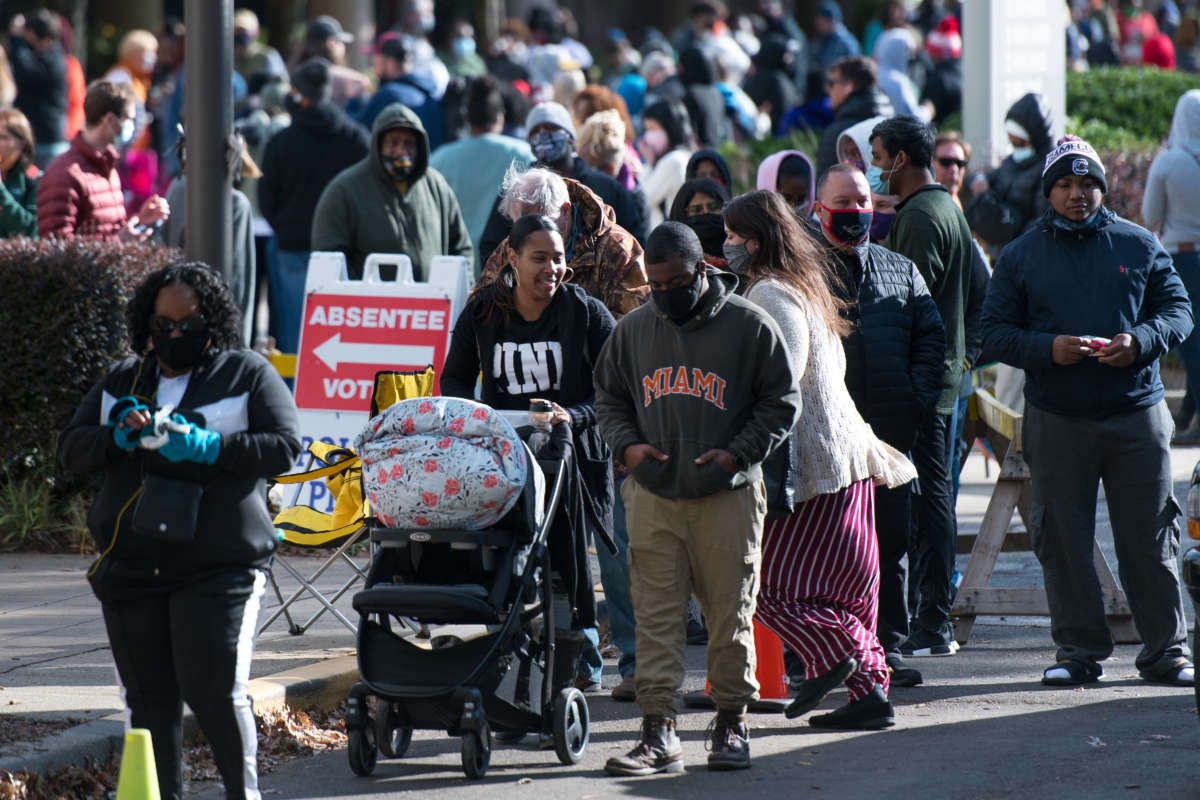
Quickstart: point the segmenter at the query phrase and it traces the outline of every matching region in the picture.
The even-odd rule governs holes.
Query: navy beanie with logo
[[[1099,184],[1103,194],[1108,191],[1104,167],[1097,153],[1090,144],[1076,136],[1068,135],[1059,139],[1055,147],[1046,157],[1042,177],[1044,195],[1048,197],[1052,187],[1059,178],[1071,174],[1093,177]]]

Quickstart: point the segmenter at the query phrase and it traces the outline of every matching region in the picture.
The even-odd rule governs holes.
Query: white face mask
[[[125,119],[122,124],[119,136],[118,143],[123,146],[127,146],[133,141],[136,126],[134,120]]]

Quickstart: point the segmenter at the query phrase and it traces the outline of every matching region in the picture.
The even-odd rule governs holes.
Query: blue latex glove
[[[116,401],[110,410],[108,417],[108,423],[113,429],[113,438],[116,445],[123,450],[129,451],[137,448],[139,439],[148,428],[135,429],[121,424],[129,413],[136,410],[144,410],[149,411],[148,407],[133,396],[124,396]]]
[[[187,425],[187,432],[169,431],[168,441],[156,451],[171,462],[189,461],[211,465],[216,461],[220,451],[221,439],[220,434],[187,422],[180,414],[172,415],[172,421]]]

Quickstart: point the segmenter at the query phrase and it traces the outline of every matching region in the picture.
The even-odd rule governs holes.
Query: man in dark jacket
[[[14,106],[25,114],[30,123],[34,136],[34,163],[43,171],[53,159],[68,149],[64,136],[64,121],[67,103],[66,60],[59,42],[59,24],[55,14],[45,9],[37,12],[27,20],[20,14],[14,16],[10,24],[9,61],[17,91]]]
[[[378,50],[381,61],[380,86],[357,119],[369,129],[383,109],[394,103],[401,103],[416,113],[427,133],[431,150],[436,149],[443,142],[443,110],[432,81],[414,71],[414,43],[411,37],[402,35],[383,41]]]
[[[912,260],[923,277],[938,308],[945,330],[946,344],[941,391],[933,413],[919,420],[917,438],[911,450],[920,480],[917,527],[911,544],[916,557],[911,567],[920,595],[909,638],[899,646],[901,654],[915,656],[949,656],[958,650],[949,613],[957,531],[949,454],[949,435],[953,429],[965,351],[964,308],[968,295],[972,246],[968,223],[944,186],[933,181],[931,166],[935,138],[932,127],[912,116],[891,117],[875,127],[870,139],[872,161],[867,175],[873,193],[899,195],[895,218],[883,246]]]
[[[829,72],[828,85],[831,105],[835,112],[833,121],[823,132],[817,155],[816,171],[821,174],[838,161],[837,152],[837,141],[840,134],[857,123],[879,116],[890,116],[892,112],[890,101],[877,87],[877,69],[873,60],[862,57],[851,57],[835,63]]]
[[[736,276],[706,271],[700,240],[682,223],[664,222],[647,239],[647,261],[653,301],[630,312],[617,324],[596,365],[596,411],[602,435],[632,474],[622,487],[630,540],[630,580],[637,619],[637,700],[644,714],[639,742],[628,754],[609,759],[605,770],[617,776],[683,771],[682,751],[675,728],[679,689],[684,675],[685,621],[689,593],[695,590],[709,625],[708,673],[718,714],[711,734],[710,770],[744,769],[751,766],[745,708],[756,696],[752,620],[756,598],[766,500],[760,463],[787,435],[799,415],[799,394],[786,345],[776,323],[758,306],[734,294]]]
[[[684,103],[686,107],[699,143],[704,146],[715,147],[731,137],[724,97],[714,84],[716,80],[716,69],[709,54],[701,47],[693,46],[680,53],[680,77],[685,89]]]
[[[526,118],[527,137],[538,166],[543,166],[566,178],[572,178],[590,189],[615,212],[617,224],[635,237],[639,244],[645,241],[649,221],[642,207],[636,201],[634,195],[613,178],[591,167],[575,152],[576,134],[570,113],[560,104],[553,102],[543,102],[534,107]],[[498,198],[480,240],[481,261],[486,261],[508,234],[513,222],[500,211],[500,198]]]
[[[1167,253],[1152,233],[1101,206],[1107,178],[1093,147],[1074,137],[1064,137],[1046,159],[1042,183],[1050,208],[1035,227],[1010,244],[996,264],[983,310],[984,350],[1026,372],[1023,441],[1033,488],[1029,533],[1042,568],[1058,661],[1042,674],[1046,685],[1077,685],[1097,680],[1114,643],[1105,618],[1105,601],[1093,568],[1097,484],[1103,480],[1121,577],[1143,645],[1134,663],[1145,680],[1192,687],[1193,681],[1177,567],[1180,509],[1173,496],[1169,442],[1173,427],[1158,370],[1158,358],[1181,342],[1193,328],[1193,315],[1185,289]]]
[[[373,253],[401,253],[409,256],[415,280],[426,281],[433,257],[440,255],[459,255],[472,262],[474,250],[458,202],[445,178],[428,164],[430,152],[425,132],[415,112],[396,102],[378,115],[371,131],[371,149],[367,156],[335,177],[320,196],[314,216],[312,239],[313,249],[345,252],[350,277],[361,278],[366,257]]]
[[[809,72],[825,73],[840,59],[861,56],[861,49],[857,40],[844,25],[841,7],[836,0],[822,0],[813,21],[814,33],[809,42],[810,63]]]
[[[908,452],[916,442],[918,422],[931,413],[941,392],[945,336],[940,316],[922,277],[911,260],[867,240],[873,207],[870,189],[862,172],[852,165],[838,163],[823,174],[817,192],[816,212],[824,238],[831,248],[841,274],[832,277],[830,284],[845,303],[855,327],[844,340],[847,386],[859,412],[877,436],[902,452]],[[877,635],[884,650],[894,685],[911,686],[922,682],[920,672],[903,664],[899,648],[909,633],[901,559],[907,554],[911,524],[911,484],[894,489],[875,487],[875,516],[880,558],[880,601]]]
[[[1047,208],[1041,185],[1042,164],[1052,145],[1052,116],[1048,104],[1040,94],[1028,93],[1015,102],[1006,115],[1005,128],[1013,151],[987,177],[979,176],[971,182],[970,188],[974,197],[964,210],[974,233],[984,241],[992,258],[998,257],[1003,247],[1022,233],[1036,225]]]
[[[369,139],[366,131],[330,102],[331,88],[329,65],[324,59],[314,58],[297,67],[292,76],[293,93],[287,103],[292,109],[292,124],[271,138],[265,148],[258,191],[260,210],[274,230],[277,251],[269,264],[272,330],[278,348],[285,353],[297,352],[314,212],[321,193],[338,173],[363,159],[369,151]]]

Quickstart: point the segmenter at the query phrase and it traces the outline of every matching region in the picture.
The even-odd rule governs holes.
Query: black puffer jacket
[[[850,94],[835,111],[834,119],[823,132],[817,155],[816,175],[820,176],[827,169],[838,161],[836,144],[840,134],[857,123],[879,116],[892,116],[893,110],[890,101],[884,93],[875,86],[865,89],[857,90]]]
[[[945,346],[944,330],[937,307],[912,261],[877,244],[863,244],[850,253],[834,253],[843,268],[844,287],[834,287],[850,304],[849,316],[856,325],[843,342],[846,356],[846,385],[860,413],[880,438],[904,453],[913,446],[919,421],[932,411],[941,392]]]
[[[367,130],[330,103],[319,103],[295,113],[291,126],[274,135],[265,146],[262,167],[263,175],[258,184],[258,197],[261,212],[274,229],[279,250],[305,252],[311,250],[311,234],[315,209],[323,190],[341,171],[362,161],[369,152],[370,140]]]
[[[989,190],[971,200],[965,211],[973,232],[986,242],[990,254],[996,258],[1003,246],[1034,226],[1048,207],[1042,188],[1041,177],[1044,160],[1052,145],[1051,113],[1044,99],[1039,94],[1027,93],[1015,103],[1006,115],[1029,133],[1035,155],[1019,163],[1009,154],[987,177]]]
[[[142,449],[126,452],[115,445],[107,418],[114,401],[128,394],[151,399],[157,391],[159,370],[152,353],[143,360],[131,357],[117,364],[89,391],[58,442],[59,461],[71,472],[103,473],[103,482],[88,516],[88,528],[105,559],[118,563],[125,579],[145,581],[180,579],[217,568],[264,566],[277,547],[274,529],[266,504],[266,478],[288,472],[300,451],[297,413],[289,391],[269,362],[249,350],[211,352],[193,370],[178,409],[186,418],[221,434],[220,453],[213,466],[187,462],[172,463],[153,451]],[[141,489],[144,474],[157,474],[201,483],[205,487],[193,541],[171,544],[144,536],[132,530],[133,498]]]

